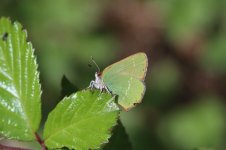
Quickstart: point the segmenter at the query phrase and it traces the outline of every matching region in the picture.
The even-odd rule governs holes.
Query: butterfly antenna
[[[91,55],[91,60],[95,65],[98,71],[98,73],[100,73],[100,69],[96,62],[95,61]]]

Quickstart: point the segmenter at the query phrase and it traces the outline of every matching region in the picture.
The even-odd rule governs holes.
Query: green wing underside
[[[145,86],[143,82],[133,77],[123,76],[119,77],[121,78],[113,78],[112,80],[108,81],[104,81],[107,86],[113,93],[117,93],[118,97],[118,104],[122,106],[125,110],[128,110],[132,108],[135,104],[140,103],[143,97],[143,95],[145,91]]]
[[[118,103],[126,110],[128,110],[132,108],[136,103],[140,103],[143,97],[145,90],[144,79],[146,74],[147,66],[147,56],[143,53],[138,53],[136,54],[131,56],[111,65],[105,69],[104,70],[102,76],[103,80],[105,84],[113,93],[118,95]]]
[[[105,79],[105,81],[110,80],[111,80],[115,77],[124,76],[131,76],[140,80],[144,80],[144,79],[146,75],[147,68],[148,62],[146,54],[142,53],[138,53],[138,54],[133,55],[122,60],[111,65],[104,69],[103,74],[103,79]]]

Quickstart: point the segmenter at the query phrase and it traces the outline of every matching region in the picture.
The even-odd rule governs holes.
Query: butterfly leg
[[[111,92],[105,84],[104,88],[108,93],[113,94]]]
[[[103,93],[103,89],[105,88],[99,88],[100,93],[97,95],[99,96]]]
[[[93,89],[94,85],[94,81],[92,80],[90,83],[89,87],[87,87]]]

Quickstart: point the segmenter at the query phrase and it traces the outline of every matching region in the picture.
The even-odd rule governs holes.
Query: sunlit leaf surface
[[[84,91],[80,91],[74,94],[69,97],[64,98],[57,106],[49,115],[44,129],[44,135],[45,143],[48,148],[52,149],[66,147],[80,150],[81,149],[87,150],[88,149],[94,149],[98,148],[103,144],[107,142],[111,135],[111,130],[117,122],[119,112],[119,108],[114,101],[116,99],[109,94],[105,93],[100,93],[100,91],[94,91],[86,90]]]
[[[38,129],[41,117],[41,112],[40,97],[41,93],[39,81],[39,74],[37,71],[37,66],[36,61],[34,55],[34,51],[31,43],[27,42],[26,41],[27,34],[25,30],[22,30],[22,26],[16,22],[12,24],[7,18],[2,18],[0,21],[0,136],[2,136],[10,139],[27,140],[31,140],[35,138],[34,133]]]

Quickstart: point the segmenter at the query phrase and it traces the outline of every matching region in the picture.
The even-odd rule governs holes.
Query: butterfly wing
[[[137,53],[135,54],[130,56],[105,68],[102,74],[102,77],[105,84],[113,93],[119,96],[118,98],[118,102],[125,110],[129,110],[130,108],[134,107],[135,104],[140,103],[143,97],[145,91],[145,87],[144,80],[146,75],[148,63],[148,61],[147,57],[145,53]]]

